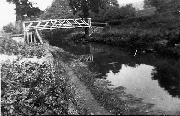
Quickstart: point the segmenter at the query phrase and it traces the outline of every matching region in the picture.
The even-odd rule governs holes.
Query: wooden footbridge
[[[106,24],[108,23],[95,23],[91,22],[91,18],[84,19],[80,18],[76,19],[53,19],[47,20],[31,21],[26,21],[23,23],[24,35],[25,42],[28,44],[31,43],[36,43],[38,42],[43,43],[42,38],[39,33],[38,30],[52,30],[60,28],[64,29],[76,28],[90,28],[90,35],[94,32],[98,30],[98,28],[102,30],[103,27],[108,25]]]

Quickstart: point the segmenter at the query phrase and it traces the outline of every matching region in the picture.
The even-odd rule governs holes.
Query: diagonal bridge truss
[[[88,27],[90,28],[91,26],[91,18],[87,18],[87,20],[80,18],[77,19],[52,19],[48,20],[32,21],[28,21],[24,22],[23,26],[24,30],[25,31],[29,31],[31,29],[36,29],[41,30],[48,29],[50,30],[60,28],[74,28],[81,27],[79,28]]]
[[[36,43],[38,40],[41,44],[42,42],[43,44],[42,39],[39,33],[38,34],[38,30],[51,30],[61,28],[84,28],[86,27],[91,28],[91,18],[84,19],[82,18],[79,18],[75,19],[53,19],[47,20],[31,21],[27,21],[23,22],[24,36],[24,38],[25,42],[29,44],[30,43]]]
[[[43,43],[40,34],[39,35],[38,30],[52,30],[60,28],[67,28],[65,29],[72,28],[90,28],[90,35],[96,31],[100,30],[101,32],[104,26],[107,26],[107,23],[93,23],[91,22],[91,18],[84,19],[82,18],[78,18],[76,19],[53,19],[47,20],[31,21],[27,21],[23,22],[24,36],[25,42],[29,44],[30,43],[36,43],[38,40],[41,43]]]

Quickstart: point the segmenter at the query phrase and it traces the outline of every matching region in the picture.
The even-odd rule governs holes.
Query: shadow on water
[[[64,50],[77,55],[93,54],[93,61],[88,64],[90,71],[95,72],[101,74],[97,78],[106,80],[110,82],[111,86],[108,88],[113,88],[124,87],[127,94],[130,94],[138,98],[142,98],[143,102],[147,103],[154,104],[154,109],[165,111],[174,112],[180,112],[180,60],[170,59],[159,57],[153,54],[138,55],[136,56],[131,55],[126,51],[119,48],[111,47],[106,45],[94,44],[85,44],[87,45],[80,44],[76,44],[72,42],[64,42],[63,39],[60,43],[55,42],[54,45],[55,45],[64,49]]]
[[[106,51],[103,53],[99,53],[94,55],[94,62],[92,63],[90,67],[91,67],[92,71],[96,71],[102,74],[101,76],[103,76],[106,80],[110,81],[113,86],[111,87],[115,88],[121,86],[125,87],[128,94],[131,94],[139,98],[143,98],[145,103],[151,103],[155,105],[154,108],[157,109],[165,111],[175,112],[179,112],[180,110],[180,69],[180,60],[168,59],[163,58],[159,58],[153,54],[148,54],[134,57],[123,51],[119,50],[116,48],[112,49],[108,49],[109,46],[100,46]],[[98,46],[100,45],[96,45],[94,46]]]

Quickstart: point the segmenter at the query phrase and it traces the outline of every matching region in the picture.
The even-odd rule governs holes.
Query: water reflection
[[[155,104],[155,109],[158,109],[166,111],[171,111],[177,112],[175,111],[180,111],[180,99],[173,97],[166,91],[162,88],[159,85],[158,81],[156,80],[152,80],[152,73],[154,73],[154,69],[155,69],[153,66],[142,64],[135,67],[131,67],[123,64],[121,69],[120,69],[118,73],[113,73],[110,69],[109,73],[107,73],[106,77],[107,77],[106,79],[110,81],[114,88],[121,86],[125,87],[127,93],[132,94],[137,97],[139,98],[143,98],[144,102],[149,103]]]
[[[93,51],[94,57],[94,62],[89,65],[89,66],[91,70],[92,71],[101,73],[101,76],[105,76],[110,71],[112,71],[112,73],[119,73],[119,70],[122,69],[123,64],[136,68],[137,67],[141,64],[146,64],[154,67],[152,72],[152,76],[148,76],[148,78],[151,78],[158,81],[159,85],[160,86],[165,89],[168,93],[174,97],[180,97],[180,60],[178,61],[173,60],[171,59],[167,59],[157,58],[157,57],[153,55],[149,55],[137,57],[133,57],[122,51],[117,49],[118,48],[113,49],[113,48],[107,46],[95,45],[90,45],[90,50]],[[143,72],[139,72],[139,74],[143,75]],[[143,71],[146,73],[148,73],[148,71]]]
[[[153,74],[153,77],[152,78],[156,80],[158,80],[159,83],[161,87],[162,87],[169,92],[172,96],[177,97],[179,97],[180,99],[180,74],[179,74],[180,72],[178,70],[179,68],[174,65],[173,66],[168,64],[169,63],[163,63],[165,64],[160,64],[155,68],[155,72],[151,74]]]

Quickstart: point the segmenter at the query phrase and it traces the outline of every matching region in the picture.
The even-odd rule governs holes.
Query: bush
[[[2,54],[13,55],[11,54],[18,55],[22,55],[24,57],[33,58],[31,57],[37,56],[37,58],[41,58],[41,57],[45,56],[46,53],[44,52],[46,51],[43,45],[37,44],[26,45],[25,43],[25,45],[17,43],[15,40],[5,38],[1,38],[3,39],[0,39],[0,53]]]
[[[19,53],[19,49],[21,45],[19,44],[15,41],[11,39],[6,38],[2,38],[1,40],[0,38],[0,52],[1,54],[5,54],[12,55],[12,54],[17,55]]]
[[[13,64],[6,63],[2,65],[2,69],[1,84],[2,82],[1,91],[1,109],[2,115],[8,116],[9,115],[16,115],[14,116],[21,115],[63,115],[67,114],[67,109],[68,105],[67,103],[66,96],[64,96],[63,92],[65,92],[65,82],[63,76],[57,75],[59,71],[57,72],[54,67],[49,64],[46,63],[40,64],[28,62],[20,64],[17,63],[19,62],[13,62]]]
[[[4,32],[9,33],[16,33],[17,31],[15,27],[12,23],[10,23],[5,26],[3,26],[3,28]]]

